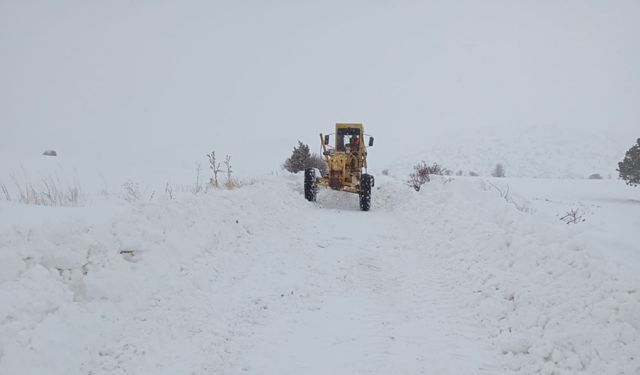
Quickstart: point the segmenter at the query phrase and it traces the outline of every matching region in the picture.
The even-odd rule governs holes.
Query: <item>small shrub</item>
[[[584,222],[585,221],[583,213],[578,210],[580,209],[571,209],[571,210],[567,212],[564,216],[559,219],[567,224],[576,224],[580,222]]]
[[[495,167],[493,173],[492,171],[492,176],[494,177],[498,177],[500,178],[505,177],[505,169],[503,165],[504,164],[498,163]]]
[[[131,202],[139,200],[141,198],[141,194],[138,183],[134,183],[130,180],[127,180],[122,186],[123,189],[125,193],[125,200]]]
[[[596,174],[592,174],[587,178],[594,180],[600,180],[604,178],[599,174],[595,173]]]
[[[427,167],[429,174],[434,175],[446,175],[450,174],[449,170],[442,168],[439,164],[435,163],[434,162],[431,166]]]
[[[383,169],[381,172],[382,175],[387,176],[389,175],[389,170],[387,169]]]
[[[480,176],[479,175],[479,174],[473,171],[470,171],[469,174],[469,176],[476,177]]]
[[[414,171],[410,174],[408,184],[416,190],[416,191],[420,191],[421,186],[430,181],[428,170],[429,166],[423,161],[413,167]]]
[[[418,192],[423,184],[430,181],[430,175],[441,175],[445,174],[448,170],[442,168],[439,164],[435,163],[428,165],[424,160],[419,163],[413,166],[414,171],[410,174],[408,184],[412,187]]]
[[[173,189],[170,185],[169,182],[166,183],[165,192],[169,197],[170,200],[174,200]]]
[[[513,205],[518,211],[522,212],[527,213],[531,212],[531,208],[526,201],[524,202],[520,200],[520,202],[513,198],[510,192],[510,187],[507,183],[506,186],[500,187],[493,183],[488,179],[483,181],[483,184],[485,184],[486,190],[495,190],[499,195],[503,199],[508,203]]]

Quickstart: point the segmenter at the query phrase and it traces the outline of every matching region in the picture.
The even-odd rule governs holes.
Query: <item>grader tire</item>
[[[315,202],[317,194],[317,185],[316,178],[315,169],[311,168],[306,168],[304,174],[304,187],[305,199],[311,202]]]
[[[366,174],[362,174],[360,181],[360,189],[359,193],[360,203],[360,209],[363,211],[369,211],[371,204],[371,191],[373,184],[374,186],[374,181],[373,176]]]

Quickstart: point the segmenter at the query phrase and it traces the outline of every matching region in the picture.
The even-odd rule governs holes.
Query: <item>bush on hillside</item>
[[[298,140],[298,146],[294,148],[290,157],[285,160],[282,167],[286,170],[292,173],[296,173],[304,170],[307,168],[315,168],[319,169],[322,175],[326,175],[328,172],[328,168],[325,160],[317,154],[310,154],[309,146]]]
[[[423,184],[430,181],[430,175],[449,175],[450,173],[447,169],[443,168],[437,163],[433,163],[432,165],[428,165],[425,161],[422,161],[413,167],[414,171],[410,174],[408,184],[412,187],[418,192]]]
[[[503,164],[499,163],[495,166],[493,173],[492,171],[492,176],[495,177],[505,177],[505,169]]]
[[[625,157],[622,161],[618,163],[618,167],[619,177],[625,181],[627,185],[636,186],[640,184],[640,137],[636,144],[631,147],[626,153]]]

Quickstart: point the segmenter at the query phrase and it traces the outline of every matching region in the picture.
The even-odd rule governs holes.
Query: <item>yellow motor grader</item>
[[[319,185],[339,191],[359,194],[360,210],[369,211],[371,204],[371,191],[375,183],[374,176],[367,174],[367,147],[373,147],[374,138],[364,134],[363,125],[358,123],[337,123],[335,129],[335,133],[326,135],[320,134],[322,152],[328,166],[328,174],[324,176],[316,176],[316,169],[310,168],[305,169],[304,185],[305,197],[308,201],[315,201]],[[330,135],[334,135],[334,146],[330,145]],[[366,135],[368,142],[363,141]]]

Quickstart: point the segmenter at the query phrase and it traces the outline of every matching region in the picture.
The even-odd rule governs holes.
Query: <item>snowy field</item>
[[[635,233],[640,226],[640,195],[617,180],[496,179],[460,177],[434,179],[417,193],[398,178],[378,176],[371,213],[359,212],[356,196],[324,191],[316,204],[304,201],[300,175],[263,177],[240,189],[176,194],[172,200],[165,193],[135,201],[125,200],[123,195],[92,196],[83,207],[41,207],[0,200],[0,374],[566,374],[639,374],[640,362],[640,254]],[[585,221],[567,225],[559,219],[574,208]]]
[[[617,164],[640,134],[640,1],[565,0],[290,1],[0,0],[0,375],[262,375],[447,374],[640,375],[640,190],[618,181]],[[361,122],[376,141],[366,160],[376,180],[371,212],[359,212],[357,196],[323,190],[314,204],[304,200],[302,174],[290,175],[280,167],[300,140],[319,153],[318,133],[332,133],[336,122]],[[236,189],[205,188],[211,175],[207,155],[214,150],[220,162],[229,154]],[[416,193],[406,182],[413,166],[422,160],[449,169],[454,176],[435,178]],[[497,163],[504,164],[507,178],[489,178]],[[44,150],[56,150],[57,157],[41,156]]]

